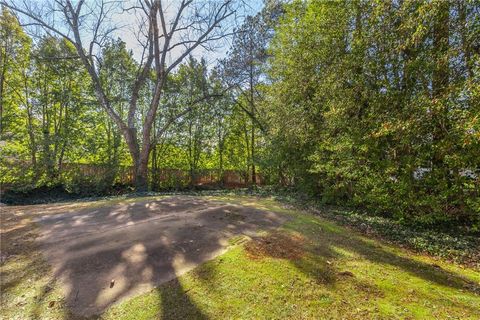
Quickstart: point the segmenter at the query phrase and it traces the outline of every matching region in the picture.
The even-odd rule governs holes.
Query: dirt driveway
[[[68,305],[74,314],[86,316],[100,313],[112,304],[123,299],[149,290],[161,283],[167,281],[224,252],[229,246],[229,238],[241,236],[254,236],[261,230],[276,228],[287,219],[273,212],[198,197],[188,196],[173,196],[163,198],[143,199],[134,202],[94,205],[48,215],[41,215],[37,220],[40,226],[40,235],[38,239],[45,254],[53,268],[55,279],[60,282]]]

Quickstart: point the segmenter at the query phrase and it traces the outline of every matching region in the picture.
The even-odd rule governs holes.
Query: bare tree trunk
[[[107,16],[110,11],[104,9],[111,3],[104,0],[96,2],[99,12],[95,12],[84,0],[76,1],[67,0],[61,1],[54,1],[50,14],[63,12],[64,28],[59,28],[50,20],[24,2],[20,3],[15,0],[0,0],[0,4],[4,5],[21,14],[29,17],[37,24],[47,30],[61,36],[74,45],[81,61],[84,65],[91,79],[95,94],[99,103],[118,127],[126,141],[134,166],[135,184],[138,190],[147,190],[148,164],[152,143],[151,131],[157,112],[161,96],[168,74],[196,49],[211,41],[216,41],[228,35],[230,31],[222,29],[221,24],[236,12],[232,6],[233,0],[228,0],[208,6],[201,2],[182,0],[169,20],[167,16],[161,0],[149,1],[142,1],[138,10],[144,13],[148,24],[148,33],[144,50],[146,58],[143,62],[133,86],[128,113],[126,121],[120,116],[112,106],[102,86],[94,58],[93,47],[102,46],[109,37],[110,28],[103,28],[105,22],[111,20]],[[144,120],[140,140],[134,124],[137,114],[137,101],[139,97],[139,93],[150,73],[153,61],[155,65],[156,76],[154,93]],[[89,24],[94,32],[87,47],[83,46],[80,29]],[[171,57],[172,49],[181,47],[186,48],[167,66],[167,57]],[[186,30],[195,30],[189,33],[191,37],[183,38],[176,35]],[[203,13],[199,13],[206,7],[211,8]]]
[[[252,130],[251,135],[251,150],[252,172],[251,170],[252,178],[252,185],[255,186],[256,184],[256,178],[255,155],[255,115],[254,92],[254,86],[253,82],[254,80],[253,61],[254,57],[253,52],[253,45],[252,37],[249,37],[250,41],[250,51],[249,78],[250,96],[251,114],[252,112],[251,126]]]
[[[6,71],[7,60],[8,56],[6,54],[7,49],[5,47],[5,57],[3,54],[3,49],[0,55],[0,64],[1,68],[0,81],[0,134],[3,133],[3,108],[4,90],[4,86]]]
[[[141,153],[138,145],[136,133],[136,128],[125,128],[121,131],[126,141],[132,160],[134,168],[134,183],[137,191],[146,191],[148,188],[147,182],[148,174],[148,163],[149,149],[146,158],[144,152]]]
[[[255,110],[253,102],[253,92],[252,94],[252,115],[254,116],[251,120],[251,131],[252,129],[251,136],[251,168],[252,180],[252,184],[254,187],[257,183],[256,176],[255,153],[255,124],[254,119],[255,115],[254,110]],[[252,90],[253,91],[253,87]]]
[[[69,115],[68,110],[68,102],[65,106],[64,113],[64,119],[65,117],[63,128],[59,128],[59,130],[63,131],[63,137],[60,148],[60,153],[58,157],[58,163],[57,161],[58,167],[58,174],[60,175],[62,171],[63,164],[63,160],[68,141],[67,136],[69,136],[69,123],[68,119]],[[62,117],[60,114],[60,121],[62,121]],[[56,149],[57,147],[57,141],[56,143]],[[57,152],[54,153],[57,154]]]
[[[246,158],[247,156],[246,162],[245,181],[246,184],[250,183],[249,182],[249,178],[250,166],[252,162],[251,159],[251,155],[250,142],[248,130],[248,123],[249,122],[245,121],[244,131],[244,135],[246,146]]]
[[[255,129],[253,120],[252,119],[252,124],[251,143],[251,149],[252,171],[251,170],[252,176],[252,185],[254,185],[254,187],[257,183],[256,176],[255,156]]]
[[[219,150],[219,180],[221,185],[223,186],[224,182],[224,173],[223,164],[224,142],[222,138],[221,139],[221,134],[219,134],[219,142],[218,146]]]
[[[27,130],[30,140],[30,150],[32,166],[35,173],[35,177],[39,176],[38,175],[37,164],[36,156],[37,148],[34,130],[33,125],[33,119],[31,108],[30,109],[28,102],[27,104]]]
[[[157,156],[157,147],[156,126],[156,121],[154,121],[153,126],[153,139],[154,143],[152,144],[151,151],[152,156],[151,159],[151,163],[152,181],[151,186],[154,190],[157,186],[158,177]]]
[[[31,164],[34,172],[34,181],[38,180],[38,174],[39,174],[37,166],[37,160],[36,156],[37,152],[37,147],[34,129],[33,118],[33,114],[32,107],[30,104],[29,92],[28,79],[26,72],[24,72],[24,78],[23,76],[24,83],[25,101],[25,105],[27,116],[27,123],[26,121],[27,128],[27,132],[30,140],[29,143],[31,160]]]
[[[142,151],[142,153],[141,157],[140,157],[136,166],[135,178],[135,182],[136,190],[141,192],[149,190],[148,189],[148,161],[149,153],[149,149],[148,152],[146,156]]]
[[[449,111],[446,101],[447,91],[449,83],[449,16],[450,6],[448,1],[443,2],[439,2],[433,28],[433,47],[435,59],[435,65],[433,66],[432,83],[432,95],[434,102],[432,117],[433,124],[432,128],[433,144],[434,146],[432,158],[432,171],[439,175],[441,179],[445,179],[450,190],[454,179],[449,167],[445,162],[445,157],[448,152],[437,147],[443,144],[445,139],[447,139],[447,134],[450,129],[449,116]],[[450,205],[448,199],[446,205]]]

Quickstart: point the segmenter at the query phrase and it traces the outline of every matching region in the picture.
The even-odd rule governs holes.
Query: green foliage
[[[284,209],[273,201],[248,198],[230,197],[227,201],[283,213],[291,216],[291,220],[281,231],[284,238],[291,239],[290,246],[281,241],[269,241],[265,255],[252,259],[251,252],[247,249],[251,243],[235,245],[238,239],[231,239],[232,248],[223,255],[170,282],[164,284],[152,291],[111,307],[102,317],[106,319],[148,319],[158,317],[224,319],[232,316],[237,318],[330,319],[410,318],[417,319],[458,317],[472,320],[478,317],[478,284],[478,272],[415,254],[372,240],[367,240],[338,225],[304,213]],[[301,257],[289,260],[290,249],[296,245],[294,239],[299,237],[305,240],[300,246]],[[342,276],[343,271],[349,271],[354,276]],[[278,256],[279,251],[285,256]]]
[[[480,180],[480,154],[478,116],[480,112],[478,67],[480,56],[472,49],[477,46],[480,23],[478,2],[423,2],[345,1],[337,2],[315,1],[296,1],[289,5],[271,46],[270,74],[272,81],[266,101],[270,107],[270,162],[278,172],[278,179],[321,196],[324,202],[357,205],[374,212],[426,224],[456,221],[462,221],[478,227],[480,223],[480,213],[478,204]]]
[[[132,176],[126,180],[125,166],[132,166],[131,156],[120,130],[98,104],[86,71],[79,62],[76,51],[68,41],[50,36],[43,37],[31,48],[29,39],[17,22],[5,9],[1,21],[14,31],[2,34],[7,60],[2,60],[7,80],[15,76],[19,80],[4,82],[7,93],[2,95],[2,157],[0,163],[1,183],[8,189],[33,192],[43,187],[54,188],[59,185],[71,194],[97,195],[103,192],[107,193],[118,184],[132,183]],[[155,122],[152,134],[151,169],[150,186],[156,189],[183,189],[195,180],[195,176],[205,169],[244,169],[245,146],[236,142],[244,137],[240,125],[248,126],[246,122],[237,123],[237,118],[244,118],[241,112],[233,112],[231,96],[225,95],[225,88],[218,75],[208,69],[205,61],[191,58],[170,75]],[[121,40],[108,42],[99,56],[100,79],[113,109],[126,121],[132,86],[138,64]],[[152,71],[146,81],[148,85],[141,92],[136,106],[143,117],[148,109],[154,76]],[[179,170],[177,174],[171,174],[167,177],[159,176],[162,169]],[[143,119],[136,119],[133,125],[141,129]],[[12,74],[11,63],[16,63],[18,74]],[[91,167],[94,172],[86,173],[84,165]]]
[[[21,27],[17,19],[7,9],[2,9],[0,13],[0,184],[8,182],[13,185],[17,185],[24,182],[23,176],[29,176],[28,167],[23,164],[13,168],[12,164],[17,158],[22,162],[29,156],[25,151],[27,142],[22,139],[26,132],[26,123],[22,107],[27,97],[23,91],[22,88],[27,80],[26,75],[30,59],[30,52],[31,41]]]
[[[347,1],[298,0],[285,4],[269,0],[258,14],[245,20],[232,40],[233,45],[227,57],[212,69],[204,59],[190,58],[170,73],[165,81],[151,131],[141,135],[158,75],[151,66],[137,99],[131,100],[136,73],[140,65],[121,39],[107,41],[94,59],[99,71],[99,82],[111,108],[122,121],[114,122],[98,104],[90,78],[78,59],[76,51],[68,41],[47,35],[33,44],[14,16],[3,8],[1,14],[1,136],[0,182],[11,188],[64,185],[73,190],[85,187],[103,189],[116,183],[124,183],[124,167],[133,165],[143,141],[152,141],[147,150],[151,189],[178,188],[193,183],[204,169],[217,169],[220,177],[225,170],[237,170],[250,184],[258,171],[268,183],[290,186],[319,198],[322,202],[360,207],[377,214],[423,225],[461,223],[480,229],[480,57],[479,53],[480,11],[478,1],[406,1],[396,2],[351,0]],[[70,173],[68,168],[80,163],[110,167],[101,177]],[[183,170],[181,174],[161,178],[163,169]],[[137,115],[127,120],[130,109]]]

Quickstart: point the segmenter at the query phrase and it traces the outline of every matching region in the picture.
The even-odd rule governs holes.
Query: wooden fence
[[[154,189],[175,188],[182,188],[192,186],[199,187],[210,187],[241,188],[250,185],[251,181],[251,176],[242,171],[232,170],[205,169],[194,171],[192,174],[189,170],[173,169],[166,168],[166,169],[149,170],[149,183]],[[114,169],[110,166],[106,165],[69,163],[62,166],[62,175],[73,176],[79,176],[85,179],[106,179],[110,178],[115,183],[130,185],[134,185],[134,170],[133,166],[121,166]],[[257,173],[256,178],[257,185],[263,185],[264,181],[263,176]]]

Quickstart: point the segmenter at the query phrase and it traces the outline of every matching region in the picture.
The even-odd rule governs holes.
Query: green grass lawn
[[[214,198],[277,211],[292,217],[278,232],[247,241],[239,238],[231,240],[232,247],[227,253],[150,292],[113,306],[100,319],[349,319],[480,319],[480,272],[412,252],[361,236],[350,230],[306,213],[283,208],[280,204],[272,200],[243,197]],[[32,317],[57,319],[70,318],[69,312],[64,308],[56,288],[42,295],[35,291],[48,281],[46,267],[37,256],[33,265],[25,261],[25,269],[31,272],[9,286],[10,299],[1,313],[9,319],[19,314],[19,309],[11,299],[23,295],[29,298],[22,307]],[[22,262],[18,259],[3,266],[2,272],[15,267],[9,264]],[[47,307],[50,300],[61,301],[53,306]]]
[[[479,272],[467,269],[386,245],[358,235],[349,230],[308,214],[286,210],[270,200],[258,200],[231,198],[227,200],[280,211],[293,216],[292,220],[283,227],[280,234],[292,241],[274,241],[279,237],[266,237],[235,246],[224,255],[153,291],[111,308],[102,318],[107,319],[319,319],[480,319]]]

